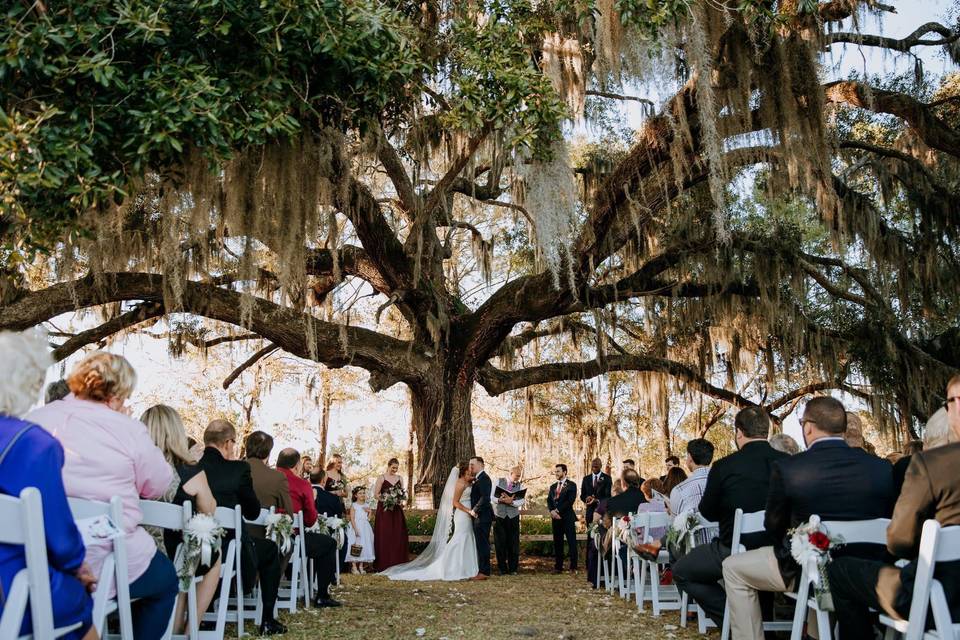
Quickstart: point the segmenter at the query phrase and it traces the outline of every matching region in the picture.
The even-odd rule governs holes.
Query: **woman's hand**
[[[76,572],[75,576],[85,588],[88,593],[92,593],[95,589],[97,584],[97,577],[92,572],[88,564],[85,561]]]

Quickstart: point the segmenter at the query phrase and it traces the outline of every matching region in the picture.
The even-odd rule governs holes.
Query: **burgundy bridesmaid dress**
[[[402,507],[397,506],[390,510],[386,509],[381,501],[378,500],[374,529],[375,570],[379,572],[396,565],[408,562],[409,556],[408,531]],[[396,485],[385,479],[381,487],[381,495]]]

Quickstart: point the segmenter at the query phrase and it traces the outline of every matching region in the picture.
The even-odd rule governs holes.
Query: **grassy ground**
[[[283,618],[290,631],[285,639],[388,640],[421,637],[430,640],[469,638],[473,640],[502,640],[528,637],[570,640],[586,640],[598,637],[598,624],[604,629],[603,636],[614,635],[639,640],[676,638],[680,640],[698,638],[695,629],[678,629],[678,612],[668,612],[657,618],[638,612],[634,604],[590,589],[583,574],[552,575],[546,565],[525,566],[519,576],[497,577],[481,582],[431,583],[392,582],[377,576],[345,575],[336,596],[345,605],[339,609],[302,611]]]

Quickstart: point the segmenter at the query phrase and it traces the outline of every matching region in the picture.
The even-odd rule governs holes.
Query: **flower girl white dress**
[[[353,519],[360,533],[355,532],[353,526],[348,524],[347,531],[347,537],[348,553],[345,562],[373,562],[375,558],[373,529],[369,520],[369,508],[366,504],[354,502],[351,507],[355,512]],[[356,544],[362,545],[362,549],[359,555],[354,555],[352,547]]]

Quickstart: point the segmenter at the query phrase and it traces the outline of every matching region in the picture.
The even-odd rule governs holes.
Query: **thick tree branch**
[[[927,146],[960,158],[960,134],[935,114],[932,108],[909,95],[872,87],[859,81],[845,80],[830,83],[825,86],[825,94],[827,103],[844,104],[876,112],[894,115],[902,119],[914,130]]]
[[[872,47],[879,47],[906,53],[915,46],[940,46],[952,43],[960,38],[960,34],[937,22],[930,22],[923,25],[904,38],[898,39],[878,35],[849,32],[837,32],[825,34],[825,43],[829,45],[839,43],[848,43]],[[923,37],[932,33],[939,34],[940,38],[927,39]]]
[[[55,361],[63,360],[87,345],[101,342],[113,335],[147,320],[163,316],[165,312],[163,303],[151,302],[136,305],[133,309],[97,326],[79,333],[54,349],[52,354]]]
[[[378,124],[376,132],[378,158],[386,171],[396,191],[401,208],[409,220],[414,220],[420,208],[421,200],[417,193],[398,152]]]
[[[372,371],[390,372],[398,381],[419,383],[431,366],[430,356],[420,347],[364,328],[327,322],[258,297],[244,300],[244,293],[199,282],[185,282],[178,306],[165,305],[167,313],[180,312],[189,313],[240,326],[249,318],[248,329],[293,355],[325,364],[330,367],[357,366]],[[0,308],[0,330],[23,330],[70,311],[111,302],[134,300],[163,304],[165,286],[161,276],[143,273],[104,274],[98,281],[91,276],[24,294],[16,301]],[[243,312],[249,308],[249,316]]]

